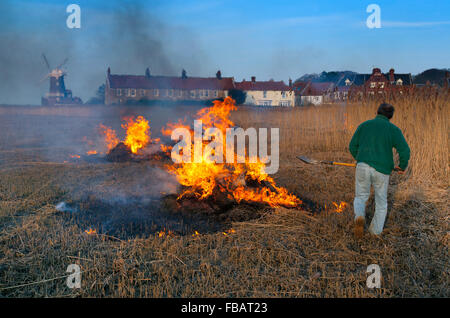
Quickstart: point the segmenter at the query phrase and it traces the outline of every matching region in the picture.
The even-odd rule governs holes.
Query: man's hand
[[[395,172],[396,170],[398,174],[402,175],[406,172],[403,170],[398,166],[397,166],[394,168]]]

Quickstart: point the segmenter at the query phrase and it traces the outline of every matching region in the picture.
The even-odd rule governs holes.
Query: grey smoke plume
[[[96,90],[105,80],[107,67],[111,67],[113,74],[144,74],[146,67],[150,67],[152,74],[178,75],[184,67],[190,74],[200,74],[206,67],[206,58],[193,33],[187,27],[171,25],[160,20],[144,1],[111,1],[99,7],[80,1],[82,25],[80,29],[69,29],[66,25],[66,3],[41,4],[30,2],[25,3],[8,0],[1,0],[0,6],[0,104],[40,104],[40,99],[48,90],[48,81],[38,83],[48,72],[40,54],[45,53],[53,68],[67,57],[70,61],[63,67],[67,70],[66,87],[72,90],[74,96],[80,96],[84,102],[94,95]]]

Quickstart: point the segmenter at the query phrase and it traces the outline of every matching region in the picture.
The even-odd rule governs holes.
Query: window
[[[173,96],[173,89],[170,89],[169,92],[169,96]]]
[[[126,96],[130,96],[130,89],[126,89]]]
[[[376,82],[371,82],[370,84],[370,88],[375,88],[376,86]]]
[[[134,97],[136,96],[136,89],[131,89],[131,96]]]
[[[117,96],[121,96],[122,92],[122,91],[120,88],[116,90],[116,94]]]
[[[379,85],[380,88],[384,88],[384,84],[386,84],[384,82],[380,82]]]
[[[282,94],[282,98],[286,98],[286,92],[284,91],[282,91],[281,96]]]
[[[195,90],[191,90],[191,98],[195,98]]]
[[[209,94],[208,90],[205,90],[205,95],[207,98]]]
[[[267,91],[263,91],[263,98],[267,98]]]
[[[140,90],[140,95],[143,96],[147,95],[146,94],[146,91],[143,89]]]
[[[203,90],[200,90],[199,93],[200,97],[204,96],[203,95]]]
[[[154,96],[159,96],[159,90],[158,89],[154,89]]]
[[[348,86],[350,85],[351,81],[347,78],[345,81],[345,85]]]
[[[396,83],[397,85],[401,86],[403,83],[404,82],[400,79],[398,79]]]
[[[218,92],[216,89],[214,92],[214,96],[217,97],[218,96]]]

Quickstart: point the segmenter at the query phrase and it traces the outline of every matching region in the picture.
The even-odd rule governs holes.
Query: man
[[[355,132],[350,142],[349,147],[350,152],[357,162],[355,181],[355,197],[354,201],[355,223],[354,233],[357,238],[363,237],[365,218],[365,209],[366,203],[370,195],[371,186],[373,185],[375,194],[375,212],[369,228],[370,234],[379,235],[383,230],[384,224],[387,212],[387,193],[390,173],[395,170],[402,174],[407,167],[410,156],[410,149],[400,129],[389,121],[394,115],[394,106],[384,103],[379,106],[376,117],[361,124]],[[399,155],[400,162],[398,167],[394,167],[392,147],[396,149]]]

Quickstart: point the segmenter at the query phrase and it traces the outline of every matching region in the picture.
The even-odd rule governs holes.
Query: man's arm
[[[399,155],[400,162],[399,165],[400,169],[404,170],[407,168],[409,159],[410,159],[410,149],[400,129],[398,127],[396,130],[394,141],[394,147]]]
[[[353,136],[350,142],[349,146],[349,150],[353,157],[354,157],[355,161],[358,153],[359,143],[360,127],[359,125]]]

